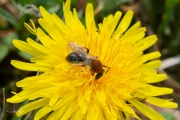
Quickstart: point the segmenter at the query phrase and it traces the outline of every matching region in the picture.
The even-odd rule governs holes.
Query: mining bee
[[[73,64],[70,68],[68,72],[69,73],[73,66],[75,66],[79,65],[83,66],[83,69],[79,72],[83,71],[88,65],[90,67],[90,71],[92,76],[94,76],[95,73],[97,73],[95,77],[95,81],[96,80],[102,77],[103,74],[108,72],[108,71],[110,68],[104,65],[103,64],[99,59],[97,59],[99,58],[89,54],[89,49],[85,47],[80,46],[77,42],[69,42],[67,45],[68,48],[70,48],[72,52],[70,53],[66,56],[66,60],[70,63],[74,63]],[[107,69],[107,70],[105,73],[104,67],[108,68]]]

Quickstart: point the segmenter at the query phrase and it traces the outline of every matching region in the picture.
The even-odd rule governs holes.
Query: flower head
[[[111,120],[124,119],[124,116],[127,120],[132,117],[139,118],[134,109],[135,108],[150,119],[165,120],[162,116],[151,108],[145,105],[142,101],[145,101],[159,107],[176,108],[177,104],[168,99],[162,99],[155,96],[170,94],[174,91],[168,88],[157,87],[149,84],[165,80],[167,75],[163,74],[158,74],[155,69],[159,67],[162,61],[158,60],[152,60],[161,56],[158,51],[146,54],[143,54],[143,51],[151,46],[157,41],[157,37],[154,35],[144,38],[146,29],[144,27],[140,27],[140,22],[135,23],[132,27],[128,28],[132,19],[133,13],[132,11],[128,11],[124,16],[119,23],[122,13],[118,11],[113,15],[107,16],[97,27],[94,18],[94,13],[92,4],[87,4],[85,16],[86,23],[86,27],[79,21],[76,9],[70,12],[70,0],[67,0],[63,7],[64,13],[65,23],[55,14],[50,14],[42,7],[39,8],[43,17],[38,20],[42,28],[36,28],[32,22],[33,27],[31,27],[25,23],[26,28],[33,34],[37,36],[40,42],[37,42],[27,37],[27,42],[19,40],[14,40],[13,43],[17,48],[32,55],[31,63],[27,63],[15,60],[10,61],[12,65],[22,70],[42,72],[40,75],[28,77],[18,82],[16,86],[24,88],[20,93],[16,93],[12,98],[7,99],[8,102],[17,103],[27,100],[31,100],[31,102],[24,106],[17,112],[17,116],[21,116],[35,109],[40,108],[33,119],[37,120],[48,114],[49,114],[48,120],[60,119],[65,120],[69,119],[76,120],[102,120],[106,119]],[[98,60],[106,67],[102,67],[103,71],[97,79],[94,78],[101,72],[96,72],[92,65],[87,62],[86,57]],[[71,48],[71,53],[75,52],[74,57],[78,59],[75,63],[66,59],[69,54],[67,47],[71,41],[74,45],[78,49]],[[79,49],[85,55],[84,58],[75,50]]]

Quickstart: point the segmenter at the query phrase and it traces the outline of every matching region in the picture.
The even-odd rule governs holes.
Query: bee
[[[95,77],[95,80],[99,79],[100,78],[101,78],[104,73],[107,73],[110,68],[104,65],[103,64],[98,58],[98,57],[93,56],[89,54],[89,49],[85,47],[80,46],[77,42],[69,42],[67,46],[72,50],[72,52],[66,56],[66,60],[70,63],[72,63],[74,64],[70,67],[69,71],[71,70],[73,66],[78,65],[82,65],[84,67],[80,72],[84,70],[88,66],[90,67],[90,71],[92,76],[94,76],[95,73],[97,73]],[[108,70],[105,72],[106,71],[102,68],[104,68],[105,66]]]

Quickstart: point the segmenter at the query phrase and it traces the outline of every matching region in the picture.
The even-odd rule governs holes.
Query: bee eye
[[[101,72],[99,73],[97,73],[95,77],[95,81],[96,80],[102,77],[103,73]]]

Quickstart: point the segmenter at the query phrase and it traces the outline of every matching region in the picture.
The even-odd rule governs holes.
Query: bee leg
[[[69,74],[71,69],[75,66],[83,66],[85,64],[83,63],[79,64],[74,64],[70,67],[68,71],[68,76]]]
[[[83,65],[83,67],[79,72],[79,73],[85,70],[87,67],[86,65]]]
[[[88,55],[89,53],[89,49],[87,48],[86,47],[87,51],[86,51]]]
[[[86,49],[86,53],[89,54],[89,48],[84,47],[82,48]]]
[[[90,68],[91,75],[94,76],[95,72],[93,68]]]
[[[74,66],[73,64],[69,69],[68,72],[68,76],[70,72],[70,71]]]

